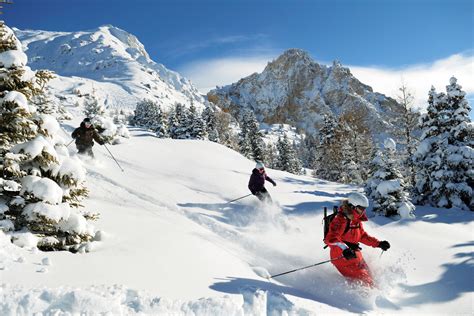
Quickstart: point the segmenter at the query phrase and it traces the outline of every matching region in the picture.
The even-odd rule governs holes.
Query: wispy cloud
[[[353,74],[362,82],[371,86],[376,91],[395,98],[399,92],[398,90],[402,82],[414,93],[415,101],[415,105],[422,108],[426,106],[429,91],[432,85],[440,92],[445,91],[445,86],[449,84],[449,80],[453,75],[457,78],[459,83],[471,98],[474,93],[474,54],[470,51],[469,53],[457,54],[436,61],[428,64],[411,65],[394,69],[374,66],[370,67],[349,66]]]
[[[269,61],[278,55],[269,54],[267,55],[263,55],[244,57],[231,57],[196,61],[182,66],[178,71],[193,82],[201,92],[206,93],[218,85],[220,86],[230,84],[255,72],[261,72]]]
[[[168,49],[168,54],[177,57],[181,57],[185,55],[192,54],[204,50],[211,48],[231,48],[237,46],[244,46],[255,45],[255,44],[268,39],[268,35],[261,33],[256,33],[258,34],[246,35],[239,34],[235,35],[217,36],[211,37],[205,40],[199,41],[191,41],[184,44],[181,42],[172,44],[170,45],[176,48]]]
[[[402,81],[413,93],[415,97],[415,105],[422,108],[426,106],[427,95],[432,84],[439,91],[445,91],[445,87],[449,82],[449,78],[454,75],[467,93],[471,99],[474,95],[474,56],[473,52],[452,55],[431,63],[412,65],[396,68],[391,68],[375,66],[362,67],[356,65],[348,66],[355,77],[362,82],[371,86],[376,91],[395,98]],[[267,64],[282,52],[269,50],[267,53],[247,56],[231,56],[223,58],[211,59],[195,61],[182,66],[179,70],[183,75],[191,79],[201,92],[206,93],[217,85],[221,86],[232,83],[255,72],[261,72]]]

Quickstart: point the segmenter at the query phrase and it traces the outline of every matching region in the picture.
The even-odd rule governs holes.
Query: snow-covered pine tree
[[[171,138],[176,139],[185,139],[189,138],[188,127],[188,112],[184,105],[180,104],[181,103],[176,103],[174,108],[169,115],[168,122],[169,134]]]
[[[437,94],[433,87],[430,92],[429,105],[426,114],[421,117],[420,123],[422,130],[422,135],[420,143],[415,154],[415,162],[417,170],[416,183],[417,202],[445,208],[458,207],[462,209],[473,209],[472,202],[474,176],[473,165],[473,127],[468,115],[470,108],[465,98],[465,93],[457,83],[457,80],[453,77],[447,87],[447,94],[441,93]]]
[[[431,202],[429,201],[431,188],[431,175],[435,168],[439,159],[437,152],[439,146],[438,139],[441,133],[438,121],[438,99],[440,95],[436,91],[432,85],[428,95],[428,103],[427,112],[420,117],[419,122],[419,126],[422,132],[419,144],[413,158],[415,167],[415,180],[414,195],[413,199],[416,204],[426,204]]]
[[[474,128],[469,115],[471,108],[468,102],[465,98],[466,93],[460,89],[463,89],[457,82],[457,78],[453,77],[450,80],[450,84],[446,87],[447,91],[447,102],[452,112],[446,157],[445,157],[448,167],[453,173],[448,184],[446,186],[447,196],[449,200],[448,204],[464,209],[469,209],[474,212],[474,140]]]
[[[276,161],[276,168],[280,170],[286,171],[295,174],[301,174],[301,163],[296,156],[296,152],[293,146],[290,142],[286,134],[283,137],[278,139],[276,147],[278,152],[278,155]]]
[[[339,181],[341,172],[340,169],[340,144],[337,135],[337,129],[338,125],[334,117],[330,115],[326,115],[324,118],[323,124],[319,132],[318,145],[317,144],[315,163],[313,167],[313,176],[331,181]]]
[[[219,134],[217,128],[217,117],[215,111],[209,106],[208,106],[203,110],[202,114],[202,118],[204,122],[206,130],[208,137],[209,140],[213,142],[219,142]]]
[[[63,249],[78,250],[81,243],[91,240],[95,230],[86,220],[84,216],[72,207],[79,206],[80,201],[88,193],[83,184],[86,173],[79,161],[68,156],[68,152],[61,140],[56,135],[60,127],[56,119],[50,115],[37,112],[31,101],[35,94],[42,92],[36,81],[35,74],[26,66],[27,58],[21,50],[21,46],[14,36],[12,31],[0,22],[0,47],[6,50],[0,51],[0,94],[2,98],[0,109],[0,177],[0,216],[10,223],[12,240],[25,239],[30,240],[29,246],[35,246],[44,250],[56,250]],[[7,43],[18,43],[13,46]]]
[[[158,110],[159,110],[156,117],[156,121],[154,125],[154,131],[159,138],[165,138],[169,137],[168,132],[168,118],[167,113],[163,111],[159,105],[158,106]]]
[[[86,96],[86,98],[84,102],[84,115],[92,120],[93,119],[98,116],[102,117],[105,116],[106,110],[102,102],[100,102],[95,94],[95,90],[93,90],[92,94]]]
[[[189,109],[188,114],[187,121],[188,131],[190,138],[195,139],[206,139],[207,137],[207,133],[206,129],[205,124],[201,116],[197,111],[196,107],[192,104]]]
[[[404,218],[411,217],[415,208],[410,200],[408,191],[404,179],[404,177],[400,170],[400,167],[396,160],[396,144],[393,139],[389,138],[384,141],[384,150],[380,151],[372,162],[371,169],[373,173],[371,178],[368,179],[366,186],[366,193],[373,202],[373,211],[388,216],[400,215]]]
[[[240,143],[239,141],[240,152],[247,157],[256,161],[264,161],[264,146],[263,137],[261,133],[259,128],[259,124],[253,112],[248,109],[243,115],[241,124]]]
[[[149,128],[149,122],[148,115],[150,111],[151,107],[155,106],[155,103],[153,101],[146,99],[143,100],[138,102],[135,107],[134,114],[131,120],[131,124],[135,126],[147,128]]]

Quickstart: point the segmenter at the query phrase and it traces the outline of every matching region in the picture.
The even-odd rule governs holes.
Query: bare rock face
[[[305,51],[298,49],[290,49],[268,64],[262,73],[255,73],[228,86],[216,88],[208,93],[208,100],[225,110],[237,116],[245,108],[253,109],[259,121],[270,124],[283,123],[292,125],[308,133],[314,134],[319,128],[325,115],[332,115],[336,118],[349,116],[359,124],[368,126],[374,137],[391,134],[394,128],[392,121],[402,109],[394,99],[373,91],[371,87],[362,83],[351,74],[350,70],[336,61],[330,67],[318,64]]]

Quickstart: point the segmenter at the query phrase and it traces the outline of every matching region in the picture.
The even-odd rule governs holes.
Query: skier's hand
[[[273,186],[274,187],[278,186],[277,185],[274,181]]]
[[[344,258],[348,260],[353,259],[357,257],[355,251],[349,248],[345,248],[347,249],[344,249],[343,254]]]
[[[381,241],[378,246],[380,248],[384,251],[388,250],[390,248],[390,244],[389,242],[384,240],[385,241]]]
[[[256,195],[256,191],[251,191],[252,195]]]

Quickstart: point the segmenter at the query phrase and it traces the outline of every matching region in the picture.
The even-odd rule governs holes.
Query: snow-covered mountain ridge
[[[314,61],[305,51],[298,49],[290,49],[268,64],[262,73],[255,73],[230,85],[216,88],[208,93],[208,99],[223,109],[238,113],[244,108],[250,108],[254,110],[259,120],[268,124],[281,123],[286,123],[300,128],[310,133],[317,131],[324,116],[330,114],[337,118],[343,115],[350,115],[363,121],[371,130],[374,135],[386,132],[390,133],[393,127],[392,122],[401,108],[395,100],[373,91],[371,87],[362,83],[352,75],[349,69],[344,67],[337,60],[330,66],[321,65]]]
[[[172,106],[176,102],[188,104],[192,103],[197,107],[203,107],[206,101],[190,81],[175,72],[168,69],[163,65],[151,60],[142,43],[133,35],[112,25],[105,25],[92,30],[79,32],[55,32],[35,30],[24,30],[14,29],[16,35],[21,41],[29,60],[29,66],[33,69],[50,69],[60,76],[57,81],[52,81],[52,87],[55,94],[66,95],[71,93],[73,89],[79,90],[81,94],[90,93],[93,88],[99,98],[107,101],[107,105],[113,108],[124,108],[133,109],[137,101],[145,98],[155,100],[165,108]]]

